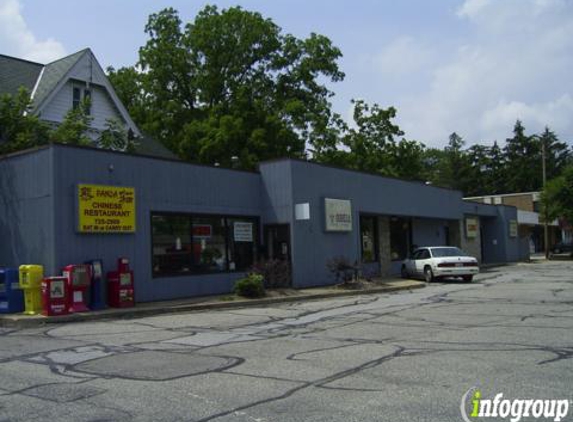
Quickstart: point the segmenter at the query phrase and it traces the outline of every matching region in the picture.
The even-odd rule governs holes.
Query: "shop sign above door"
[[[351,201],[349,200],[325,198],[325,230],[328,232],[348,232],[352,231],[352,214]]]
[[[136,227],[135,189],[130,187],[96,185],[86,184],[77,184],[78,233],[135,233]]]

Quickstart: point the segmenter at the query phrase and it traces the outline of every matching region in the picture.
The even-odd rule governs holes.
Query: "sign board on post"
[[[478,233],[478,222],[477,218],[471,218],[467,217],[465,220],[466,226],[466,238],[476,238]]]
[[[518,233],[518,227],[517,220],[510,220],[509,223],[509,236],[512,237],[517,237]]]
[[[136,229],[135,189],[130,187],[111,186],[84,184],[77,184],[77,190],[78,212],[78,231],[81,233],[134,233]]]
[[[234,232],[234,242],[253,242],[253,224],[249,222],[234,222],[233,230]]]
[[[325,198],[325,230],[328,232],[348,232],[352,231],[352,216],[351,201],[339,199]]]

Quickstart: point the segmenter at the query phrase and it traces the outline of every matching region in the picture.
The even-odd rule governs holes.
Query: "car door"
[[[418,250],[419,253],[415,262],[416,268],[416,272],[419,276],[424,274],[424,269],[426,265],[430,265],[431,256],[429,250],[425,248]]]
[[[416,249],[407,260],[406,262],[406,266],[407,270],[410,275],[415,275],[417,274],[416,265],[416,260],[419,255],[420,251]]]

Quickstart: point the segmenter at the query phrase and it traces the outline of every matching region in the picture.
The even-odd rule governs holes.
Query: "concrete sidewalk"
[[[297,289],[285,289],[269,290],[266,297],[257,299],[249,299],[236,296],[232,294],[166,301],[141,303],[132,308],[109,308],[99,311],[92,311],[84,313],[77,313],[61,316],[46,317],[42,315],[0,314],[0,327],[23,328],[34,327],[49,324],[90,321],[121,318],[132,318],[172,313],[217,309],[240,308],[254,306],[263,306],[272,304],[324,299],[336,297],[383,293],[420,288],[425,287],[425,283],[420,281],[399,279],[386,279],[381,282],[373,283],[365,288],[345,289],[335,286],[329,286],[296,290]]]

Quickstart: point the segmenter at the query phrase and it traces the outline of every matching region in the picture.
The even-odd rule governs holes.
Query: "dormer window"
[[[86,112],[89,116],[91,113],[91,90],[87,88],[83,89],[79,87],[75,86],[73,88],[73,98],[72,100],[73,108],[76,109],[80,106],[83,100],[87,101],[88,105],[86,108]]]
[[[91,90],[89,89],[84,89],[84,99],[87,103],[86,108],[86,112],[89,116],[91,113],[91,101],[92,99],[91,94]]]
[[[77,87],[74,87],[73,90],[73,108],[76,109],[80,106],[81,102],[81,89]]]

